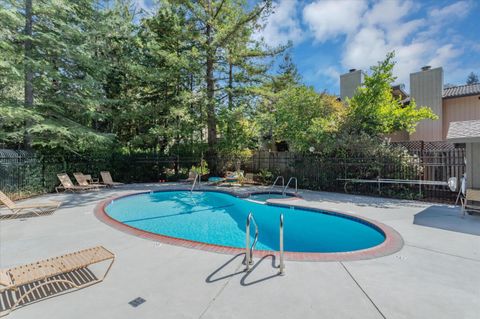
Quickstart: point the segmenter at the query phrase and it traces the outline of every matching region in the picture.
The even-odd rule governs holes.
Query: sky
[[[480,75],[480,0],[464,0],[460,1],[444,0],[417,1],[409,0],[317,0],[311,1],[289,0],[275,0],[273,13],[266,19],[264,30],[257,36],[262,37],[271,46],[292,42],[292,57],[299,70],[305,84],[313,86],[318,91],[326,91],[333,94],[339,94],[339,76],[352,68],[366,70],[384,58],[387,52],[395,50],[397,63],[394,69],[394,74],[397,78],[396,84],[405,84],[409,88],[409,74],[418,71],[425,65],[444,68],[444,83],[461,85],[465,83],[468,74],[472,71]],[[152,0],[137,0],[139,7],[147,8],[151,6]]]

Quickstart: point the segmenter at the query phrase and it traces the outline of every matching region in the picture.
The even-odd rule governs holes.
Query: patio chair
[[[466,192],[465,197],[461,197],[462,211],[464,217],[466,213],[468,211],[474,211],[480,213],[480,189],[467,189]]]
[[[101,187],[105,187],[107,186],[103,184],[91,183],[88,182],[87,176],[80,172],[78,172],[73,174],[74,176],[74,177],[79,185],[84,187],[88,187],[88,186],[100,188]]]
[[[121,185],[123,185],[123,183],[118,182],[114,182],[109,171],[104,171],[100,172],[102,178],[103,184],[104,184],[111,187]]]
[[[18,205],[13,202],[7,195],[0,191],[0,201],[13,213],[8,217],[12,218],[23,215],[28,214],[33,214],[39,216],[42,214],[53,213],[61,204],[61,202],[55,201],[51,201],[48,203],[40,203],[24,204]],[[6,215],[0,216],[0,218],[6,216]]]
[[[93,177],[89,174],[84,174],[84,175],[86,179],[89,184],[97,184],[99,183],[99,179],[97,178],[91,178]]]
[[[232,171],[227,171],[225,177],[226,182],[238,182],[241,176],[242,177],[243,177],[244,171],[240,170],[241,171],[230,172]]]
[[[2,312],[0,312],[0,317],[7,315],[18,307],[30,302],[36,301],[44,296],[48,297],[55,291],[66,291],[70,288],[80,289],[97,283],[103,281],[110,269],[115,259],[115,255],[113,253],[101,246],[90,248],[35,262],[28,264],[0,270],[0,293],[11,292],[11,296],[4,299],[4,303],[8,303],[8,307],[4,307]],[[88,267],[91,265],[107,261],[111,261],[103,275],[97,278]],[[85,276],[85,269],[90,276]]]
[[[95,189],[98,189],[98,187],[90,185],[85,186],[75,185],[73,183],[70,178],[67,174],[57,174],[57,176],[61,184],[55,188],[55,189],[57,193],[61,188],[65,191],[73,191],[71,192],[79,191],[83,191]]]

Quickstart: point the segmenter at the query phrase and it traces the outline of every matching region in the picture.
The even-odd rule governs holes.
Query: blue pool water
[[[118,199],[107,206],[105,211],[110,217],[123,223],[142,230],[178,238],[212,244],[241,248],[245,248],[245,226],[248,213],[253,212],[259,228],[259,239],[256,250],[278,250],[279,232],[279,219],[280,213],[284,213],[284,242],[286,251],[299,252],[342,252],[363,249],[375,246],[383,242],[385,238],[383,233],[372,226],[352,219],[321,212],[260,204],[223,193],[217,192],[168,191],[141,194]],[[255,230],[252,225],[251,235]]]

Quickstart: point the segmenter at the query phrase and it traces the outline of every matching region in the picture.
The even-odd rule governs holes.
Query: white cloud
[[[430,16],[435,19],[440,20],[459,18],[466,16],[469,12],[471,6],[470,5],[467,1],[461,1],[454,3],[445,7],[433,9],[430,13]]]
[[[356,30],[360,23],[360,17],[367,8],[368,3],[363,0],[349,1],[327,0],[313,2],[305,6],[303,10],[303,18],[313,33],[314,37],[317,41],[323,42],[331,38],[337,37],[338,35],[347,34]]]
[[[339,81],[340,75],[341,74],[338,69],[332,66],[330,66],[325,69],[322,69],[318,70],[317,75],[320,74],[327,76],[330,80],[330,82],[335,82],[335,83]]]
[[[410,0],[380,0],[368,3],[362,0],[341,0],[337,1],[325,0],[318,0],[306,6],[303,11],[303,17],[315,40],[322,42],[336,39],[341,36],[345,37],[344,49],[340,58],[341,66],[346,70],[352,68],[360,68],[365,70],[384,58],[387,52],[395,50],[397,63],[393,72],[398,78],[397,82],[408,84],[409,80],[409,74],[417,70],[423,65],[444,66],[447,72],[453,60],[461,54],[462,41],[453,37],[439,37],[438,30],[444,30],[450,21],[465,16],[471,10],[471,2],[462,1],[446,6],[431,9],[424,18],[409,18],[420,9],[421,5]],[[328,76],[332,73],[328,70],[322,73]]]
[[[303,38],[303,34],[297,14],[298,5],[297,0],[281,0],[273,3],[273,12],[267,19],[264,29],[253,37],[258,38],[263,38],[268,45],[275,46],[285,44],[289,41],[296,43],[300,42]]]
[[[454,44],[447,44],[440,47],[435,51],[435,56],[427,63],[430,65],[444,65],[462,53],[462,49],[457,49],[452,45]]]

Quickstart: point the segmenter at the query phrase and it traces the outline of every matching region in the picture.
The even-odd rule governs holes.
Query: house
[[[480,120],[470,120],[468,121],[456,121],[450,123],[447,137],[447,141],[455,143],[465,143],[466,147],[466,165],[467,187],[472,188],[480,189]]]
[[[421,69],[421,71],[410,74],[410,94],[407,94],[402,86],[392,86],[393,94],[401,98],[403,104],[408,104],[412,97],[418,106],[428,106],[440,118],[434,121],[428,120],[421,121],[418,125],[415,132],[411,134],[407,132],[397,132],[389,136],[393,142],[408,141],[446,141],[448,129],[451,122],[467,121],[472,120],[480,120],[480,84],[465,85],[450,87],[444,87],[443,67],[433,68],[426,66]],[[343,101],[347,97],[352,97],[358,87],[362,85],[364,75],[361,70],[352,69],[347,73],[340,76],[340,96]]]

